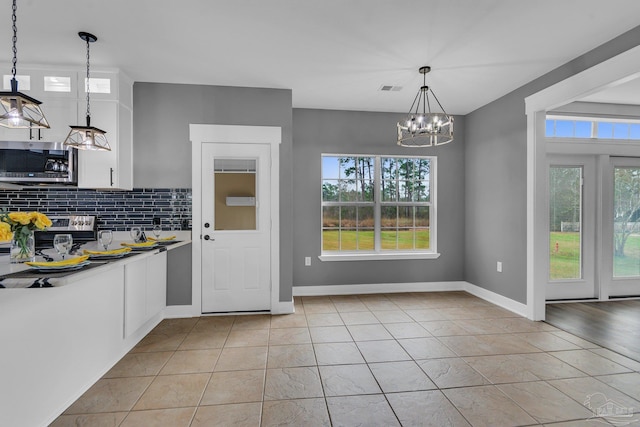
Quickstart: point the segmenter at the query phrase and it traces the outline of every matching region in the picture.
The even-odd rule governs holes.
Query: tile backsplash
[[[52,216],[69,214],[96,215],[99,229],[111,229],[115,231],[127,231],[132,225],[151,229],[154,217],[160,217],[163,230],[191,229],[192,207],[192,189],[134,189],[130,191],[108,191],[57,187],[55,188],[26,188],[18,190],[0,190],[0,209],[4,211],[38,211]]]

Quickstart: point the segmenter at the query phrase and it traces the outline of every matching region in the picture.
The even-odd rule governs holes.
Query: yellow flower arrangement
[[[29,258],[33,256],[29,252],[29,248],[27,242],[34,230],[44,230],[52,225],[51,220],[45,215],[38,212],[4,212],[0,214],[0,241],[6,241],[15,240],[20,249],[19,258]]]

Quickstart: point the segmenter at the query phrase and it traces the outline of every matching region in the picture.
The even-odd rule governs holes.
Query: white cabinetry
[[[90,93],[90,105],[91,125],[106,131],[107,140],[112,148],[112,152],[78,150],[78,188],[116,189],[129,190],[133,188],[132,129],[133,81],[117,69],[91,72],[91,81],[101,81]],[[63,142],[70,131],[70,125],[86,125],[86,71],[71,67],[21,66],[18,74],[29,77],[29,86],[18,83],[20,91],[42,102],[42,109],[46,118],[50,125],[50,129],[33,130],[0,128],[0,140],[13,141],[32,141]],[[5,70],[10,70],[10,64],[0,65]]]
[[[77,100],[78,96],[77,79],[77,72],[69,68],[48,68],[35,67],[20,67],[19,74],[19,91],[42,102],[42,109],[50,127],[49,129],[35,129],[31,131],[27,129],[12,129],[0,127],[0,140],[19,141],[30,141],[63,142],[70,130],[69,126],[77,124]],[[20,76],[28,78],[29,84],[20,81]],[[3,73],[3,81],[11,76]],[[10,70],[9,65],[2,69]],[[2,86],[2,90],[11,90]]]
[[[99,151],[89,151],[79,150],[78,163],[78,188],[118,189],[129,190],[133,189],[132,132],[132,82],[120,72],[100,73],[95,77],[110,80],[110,93],[91,93],[91,125],[106,131],[106,136],[111,148],[111,152]],[[78,122],[83,125],[86,121],[86,101],[78,100]],[[86,97],[85,91],[82,87],[79,92]],[[84,77],[79,77],[79,81],[84,85]]]
[[[146,288],[147,310],[147,316],[151,318],[164,310],[166,306],[167,269],[167,252],[165,251],[149,258],[147,262],[147,284]]]
[[[166,275],[167,255],[165,251],[155,255],[125,264],[125,281],[124,285],[125,291],[124,339],[128,337],[155,316],[162,312],[166,304]]]

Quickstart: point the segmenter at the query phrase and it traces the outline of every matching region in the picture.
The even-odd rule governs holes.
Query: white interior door
[[[548,252],[546,300],[577,299],[588,299],[597,297],[595,268],[596,204],[596,187],[597,181],[594,157],[566,156],[554,156],[549,158],[548,177],[548,202],[549,212],[548,221],[549,239]]]
[[[201,197],[202,245],[201,255],[202,293],[202,313],[258,311],[271,309],[270,235],[271,220],[270,215],[270,146],[266,144],[203,143],[202,148],[202,193]]]

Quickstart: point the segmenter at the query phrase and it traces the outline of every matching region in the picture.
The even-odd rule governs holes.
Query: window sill
[[[328,261],[332,262],[337,261],[358,261],[377,260],[375,261],[384,260],[406,260],[429,259],[436,259],[440,257],[440,253],[388,253],[372,254],[340,254],[322,255],[317,258],[324,262]]]

